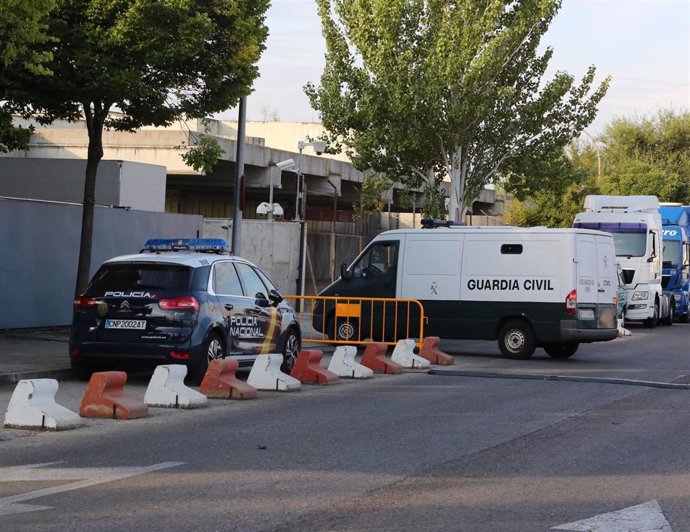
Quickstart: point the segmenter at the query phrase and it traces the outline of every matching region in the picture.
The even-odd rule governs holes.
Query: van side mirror
[[[340,271],[340,275],[343,280],[347,280],[351,278],[352,276],[351,272],[349,272],[347,268],[347,264],[343,263],[341,266]]]

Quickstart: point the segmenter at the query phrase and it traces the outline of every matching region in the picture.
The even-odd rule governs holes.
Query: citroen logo
[[[120,306],[120,310],[130,310],[130,305],[127,300],[126,300],[122,302]]]

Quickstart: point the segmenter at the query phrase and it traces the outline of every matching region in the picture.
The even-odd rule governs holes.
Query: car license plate
[[[592,309],[583,309],[579,310],[579,319],[584,320],[589,320],[594,319],[594,310]]]
[[[112,319],[108,319],[105,323],[105,329],[131,329],[144,330],[146,327],[146,320],[134,320]]]

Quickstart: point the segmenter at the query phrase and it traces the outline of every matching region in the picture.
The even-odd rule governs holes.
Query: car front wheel
[[[283,362],[281,366],[281,370],[283,373],[290,374],[295,364],[301,348],[301,341],[299,335],[294,330],[290,329],[286,334],[286,337],[283,344],[282,355],[283,353]]]

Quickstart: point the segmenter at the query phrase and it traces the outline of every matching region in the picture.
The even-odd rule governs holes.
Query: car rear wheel
[[[81,381],[89,381],[93,372],[94,371],[90,368],[73,360],[70,361],[72,371],[75,378]]]
[[[506,358],[515,359],[528,359],[533,354],[536,347],[536,340],[535,335],[530,325],[526,321],[520,320],[512,320],[505,323],[500,329],[498,339],[499,347],[502,353]]]
[[[568,358],[575,354],[579,346],[579,342],[565,342],[561,343],[548,344],[543,346],[544,350],[550,357],[558,359],[563,359]]]
[[[203,355],[197,366],[192,369],[191,374],[192,382],[197,385],[201,383],[207,371],[210,361],[225,358],[225,348],[221,336],[217,333],[214,332],[209,334],[203,347],[202,352]]]
[[[281,371],[284,373],[289,374],[293,369],[301,348],[301,341],[298,334],[294,330],[290,329],[287,333],[283,346],[282,352],[283,356],[283,362],[281,366]]]

